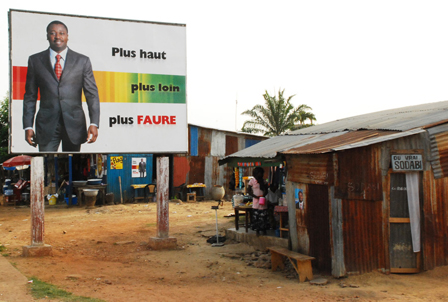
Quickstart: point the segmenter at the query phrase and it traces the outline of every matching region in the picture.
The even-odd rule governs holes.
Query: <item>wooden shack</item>
[[[282,156],[286,163],[287,175],[286,194],[288,202],[291,249],[315,257],[314,267],[320,271],[330,273],[336,277],[377,270],[386,273],[413,273],[448,264],[448,101],[377,112],[340,120],[300,130],[259,143],[256,148],[249,148],[222,159],[222,164],[236,157],[250,157],[266,160]],[[300,201],[297,194],[301,191],[305,199]]]

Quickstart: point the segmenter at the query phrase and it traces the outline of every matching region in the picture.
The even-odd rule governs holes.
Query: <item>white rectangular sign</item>
[[[422,155],[418,154],[400,154],[398,155],[392,155],[392,167],[394,171],[422,171],[423,169],[423,160]]]
[[[10,151],[14,153],[183,153],[188,151],[188,135],[186,89],[186,25],[99,18],[10,10],[9,15],[10,28],[11,78],[11,130]],[[92,143],[85,143],[95,131],[97,125],[97,140]],[[57,71],[58,60],[62,62],[62,74],[58,80]],[[56,59],[55,54],[62,54],[62,59]],[[28,134],[34,134],[30,140],[26,140]]]

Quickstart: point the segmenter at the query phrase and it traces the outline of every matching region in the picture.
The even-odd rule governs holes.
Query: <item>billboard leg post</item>
[[[149,248],[156,250],[167,249],[175,249],[177,246],[177,239],[173,237],[169,237],[169,200],[168,196],[169,190],[169,158],[165,156],[166,157],[158,157],[157,160],[157,237],[151,237],[148,244]]]
[[[30,198],[31,216],[31,245],[23,246],[23,257],[40,256],[48,256],[52,254],[52,249],[50,245],[44,244],[44,171],[43,157],[33,157],[31,163],[31,194]]]

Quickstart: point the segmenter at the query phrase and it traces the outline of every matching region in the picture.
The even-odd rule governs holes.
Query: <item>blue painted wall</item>
[[[198,156],[198,127],[192,126],[190,126],[190,156]]]
[[[245,148],[247,148],[260,142],[260,140],[246,139],[245,142]]]
[[[152,183],[153,177],[153,154],[109,154],[107,162],[107,193],[114,193],[114,200],[117,204],[121,201],[120,196],[120,191],[119,176],[121,176],[121,183],[123,198],[123,202],[130,201],[132,197],[133,190],[131,187],[132,184],[148,184]],[[146,165],[147,173],[145,178],[132,178],[132,158],[146,158]],[[114,156],[123,156],[123,169],[110,169],[110,157]],[[137,190],[136,196],[141,196],[142,190]]]

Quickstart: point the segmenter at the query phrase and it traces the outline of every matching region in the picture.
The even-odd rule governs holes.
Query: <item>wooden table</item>
[[[251,220],[252,210],[252,206],[236,206],[235,208],[234,206],[235,216],[235,229],[238,230],[239,228],[239,211],[244,211],[245,213],[245,224],[246,232],[247,234],[248,230]]]
[[[196,191],[196,197],[199,201],[199,198],[205,199],[205,194],[204,190],[206,187],[206,185],[202,183],[193,183],[195,184],[190,184],[186,186],[189,191],[189,193],[192,193],[192,191]],[[202,194],[199,194],[200,193]]]
[[[142,199],[147,202],[149,201],[148,198],[147,190],[148,184],[132,184],[131,186],[133,189],[133,196],[132,201],[134,202],[138,199]],[[145,196],[135,197],[135,191],[139,189],[143,189],[144,195]]]

